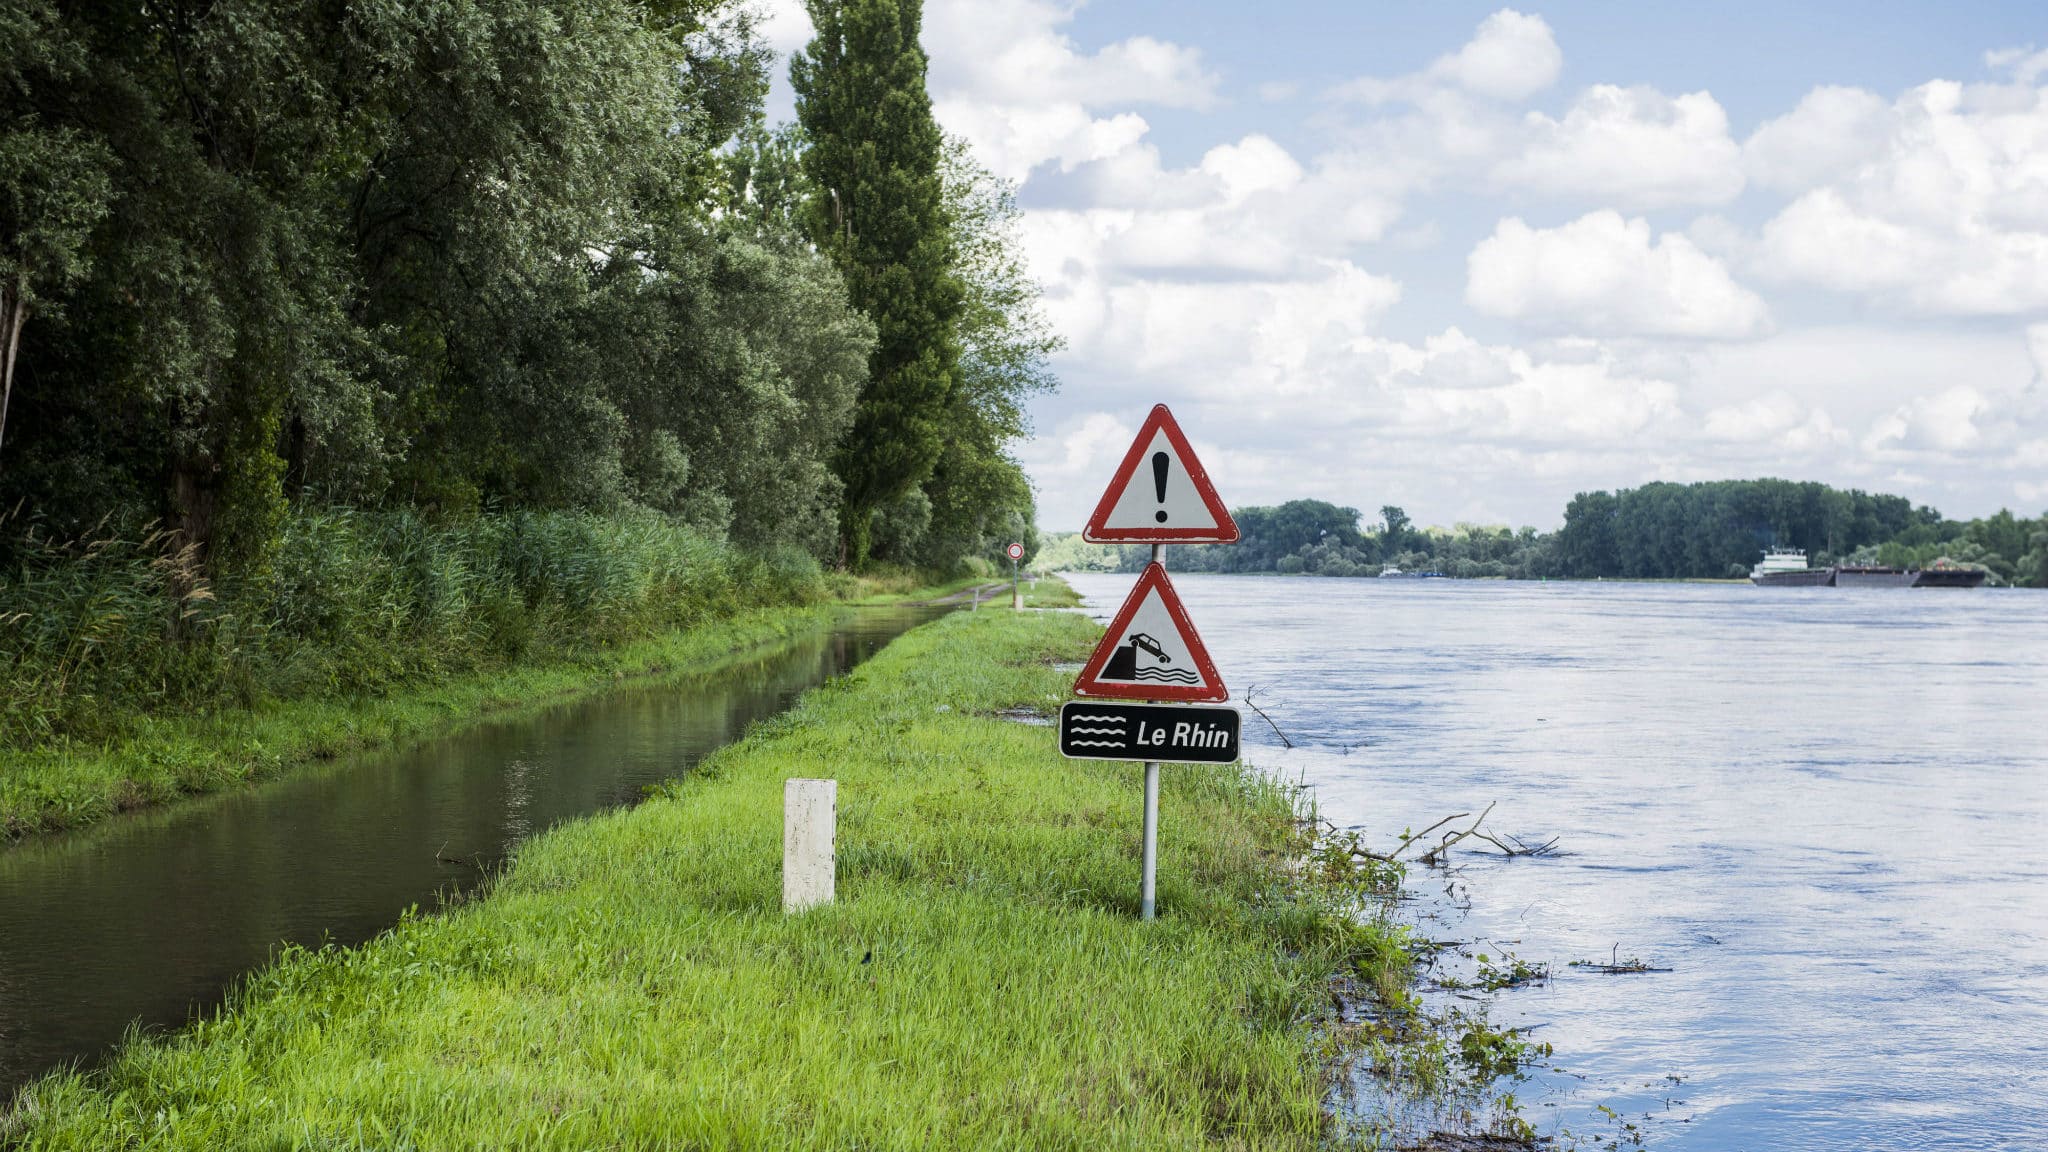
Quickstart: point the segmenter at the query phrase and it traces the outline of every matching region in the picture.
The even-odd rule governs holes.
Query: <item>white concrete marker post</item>
[[[793,778],[786,780],[783,877],[783,906],[787,914],[834,901],[835,879],[836,805],[836,780]]]

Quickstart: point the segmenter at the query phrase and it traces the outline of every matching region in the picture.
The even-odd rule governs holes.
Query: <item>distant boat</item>
[[[1916,572],[1912,587],[1959,588],[1975,588],[1984,583],[1989,573],[1982,569],[1961,567],[1945,562],[1937,562],[1935,566]]]
[[[1835,573],[1833,568],[1813,568],[1809,566],[1807,554],[1803,550],[1774,548],[1768,551],[1760,563],[1753,568],[1749,575],[1751,582],[1760,586],[1833,586]]]
[[[1406,572],[1393,565],[1386,565],[1379,574],[1379,578],[1426,579],[1449,579],[1447,575],[1441,572],[1433,570],[1413,573]]]
[[[1912,587],[1919,574],[1916,570],[1879,566],[1853,566],[1838,566],[1835,570],[1835,585],[1839,587]]]
[[[1408,575],[1396,566],[1390,564],[1382,568],[1379,574],[1379,578],[1399,578]]]
[[[1773,548],[1752,571],[1749,578],[1755,584],[1765,586],[1901,587],[1974,588],[1984,583],[1989,574],[1981,569],[1958,566],[1944,560],[1927,569],[1905,569],[1887,566],[1845,565],[1828,568],[1811,568],[1803,550]]]

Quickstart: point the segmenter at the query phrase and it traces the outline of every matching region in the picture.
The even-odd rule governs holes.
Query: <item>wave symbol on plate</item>
[[[1147,667],[1138,669],[1133,673],[1134,679],[1160,681],[1178,684],[1194,685],[1201,681],[1197,673],[1189,669],[1171,669]]]

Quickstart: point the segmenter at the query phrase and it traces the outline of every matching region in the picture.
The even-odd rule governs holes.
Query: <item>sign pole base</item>
[[[1157,838],[1159,805],[1160,764],[1156,762],[1145,762],[1144,792],[1141,900],[1141,919],[1149,921],[1155,918],[1156,896]]]

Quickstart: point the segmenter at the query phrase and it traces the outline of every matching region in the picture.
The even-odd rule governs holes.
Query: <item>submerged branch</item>
[[[1282,742],[1284,747],[1292,750],[1295,746],[1292,742],[1267,713],[1256,702],[1258,686],[1254,684],[1246,689],[1244,703],[1266,721],[1274,733]]]

